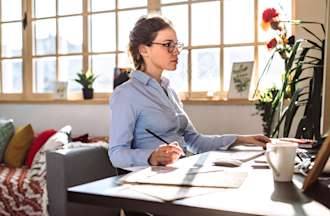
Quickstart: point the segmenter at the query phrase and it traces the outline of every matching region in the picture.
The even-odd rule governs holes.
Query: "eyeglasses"
[[[167,48],[167,50],[169,53],[173,53],[175,50],[176,49],[179,51],[177,52],[181,52],[183,48],[184,44],[181,42],[175,42],[171,41],[166,43],[162,43],[152,42],[151,44],[161,45]]]

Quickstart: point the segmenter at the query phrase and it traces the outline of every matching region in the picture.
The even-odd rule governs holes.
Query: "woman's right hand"
[[[182,149],[177,142],[174,142],[167,145],[161,145],[155,150],[152,153],[148,160],[150,165],[155,166],[171,164],[179,159],[181,155],[185,155]]]

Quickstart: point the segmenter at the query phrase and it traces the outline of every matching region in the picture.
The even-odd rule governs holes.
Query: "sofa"
[[[34,132],[30,124],[15,128],[14,125],[13,120],[0,119],[0,149],[1,147],[0,157],[0,215],[47,215],[46,187],[45,172],[41,169],[34,169],[37,167],[42,167],[42,165],[31,166],[35,157],[39,159],[41,158],[39,153],[38,152],[33,145],[35,140],[41,140],[34,137]],[[52,138],[47,146],[55,144]],[[39,160],[35,160],[35,164],[39,163]],[[66,129],[71,129],[71,127],[66,127]],[[34,152],[29,152],[32,148]],[[29,166],[27,163],[29,157]],[[54,138],[59,137],[54,135]]]
[[[116,169],[112,166],[108,156],[107,151],[104,147],[98,146],[87,146],[85,147],[80,147],[47,152],[46,157],[47,177],[46,175],[48,196],[48,211],[51,216],[83,215],[96,215],[100,216],[105,215],[109,216],[114,215],[119,215],[119,209],[115,209],[103,207],[97,207],[89,205],[84,205],[67,202],[67,188],[73,186],[97,180],[116,175]]]

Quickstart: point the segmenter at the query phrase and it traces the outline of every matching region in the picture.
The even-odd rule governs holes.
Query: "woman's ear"
[[[138,49],[140,54],[142,55],[140,56],[147,57],[148,55],[148,46],[142,44],[140,45],[139,45]]]

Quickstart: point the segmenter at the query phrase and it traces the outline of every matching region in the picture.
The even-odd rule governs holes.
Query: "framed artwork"
[[[327,137],[325,140],[322,144],[320,149],[316,156],[312,169],[308,172],[308,174],[305,179],[303,185],[302,190],[305,191],[309,189],[318,179],[318,178],[322,172],[327,161],[328,161],[330,154],[330,139],[329,132],[327,133]]]
[[[253,61],[249,61],[247,62],[234,62],[233,64],[231,76],[230,85],[228,93],[228,98],[247,99],[249,98],[250,88],[253,69],[254,62]]]
[[[60,100],[64,100],[67,99],[67,94],[68,82],[58,81],[56,81],[54,87],[55,85],[54,94],[54,99]]]

